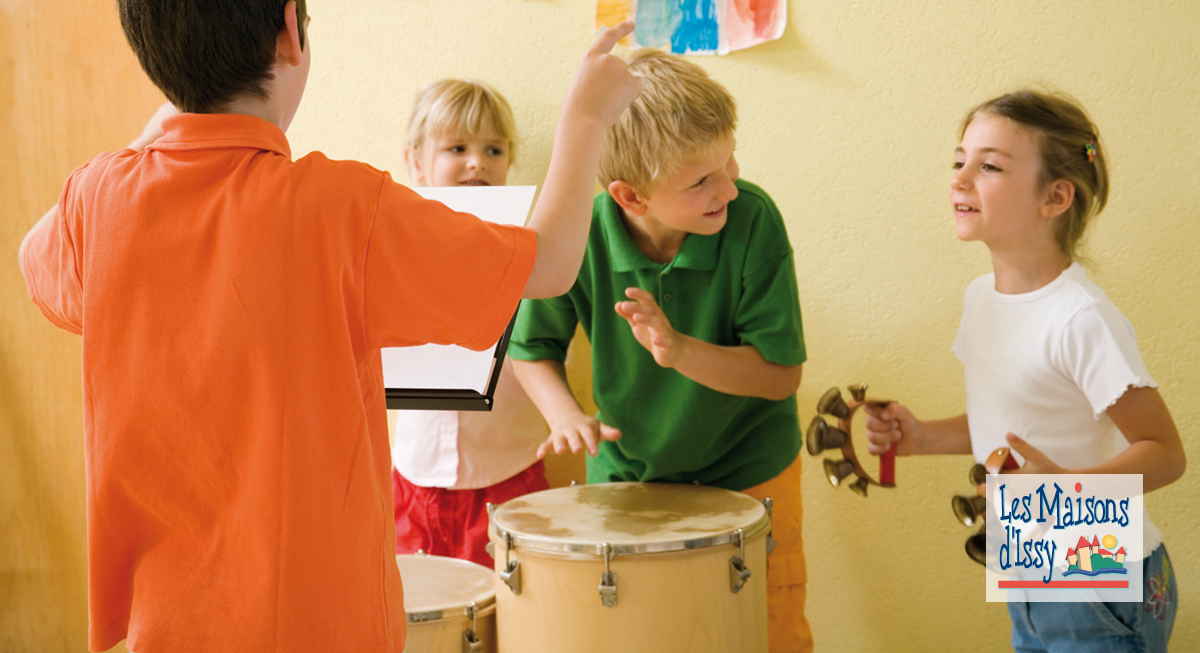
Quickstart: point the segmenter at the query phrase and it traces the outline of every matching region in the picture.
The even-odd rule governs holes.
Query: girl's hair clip
[[[1097,154],[1097,150],[1096,141],[1093,139],[1088,142],[1084,147],[1085,152],[1087,156],[1089,162],[1094,162],[1095,158]]]

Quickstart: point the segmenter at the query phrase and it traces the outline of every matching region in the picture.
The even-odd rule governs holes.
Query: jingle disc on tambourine
[[[851,433],[851,424],[855,412],[864,405],[887,406],[891,401],[866,398],[866,383],[848,388],[853,398],[849,403],[844,400],[839,389],[835,387],[825,392],[817,402],[817,414],[806,431],[806,448],[810,455],[818,455],[827,450],[840,449],[843,455],[842,460],[825,459],[824,466],[826,477],[834,487],[840,486],[842,481],[853,473],[858,479],[849,484],[850,490],[866,498],[869,485],[891,488],[895,486],[895,446],[893,445],[879,457],[880,463],[878,478],[873,477],[860,462],[854,448]],[[830,425],[821,415],[827,415],[838,419],[837,427]]]

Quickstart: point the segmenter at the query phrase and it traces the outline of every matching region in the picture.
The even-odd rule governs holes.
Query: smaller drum
[[[495,598],[495,574],[493,570],[466,560],[418,553],[414,555],[396,555],[402,581],[407,622],[407,639],[405,651],[413,653],[462,653],[469,652],[496,653]]]

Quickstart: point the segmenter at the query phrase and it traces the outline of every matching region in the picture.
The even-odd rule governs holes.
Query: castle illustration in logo
[[[1064,577],[1074,575],[1098,576],[1104,574],[1126,574],[1128,570],[1123,566],[1126,555],[1125,547],[1122,547],[1114,553],[1109,550],[1116,546],[1117,541],[1115,536],[1108,534],[1103,539],[1104,548],[1101,548],[1101,541],[1094,535],[1090,544],[1086,537],[1080,537],[1076,547],[1067,551],[1068,570],[1062,574]]]

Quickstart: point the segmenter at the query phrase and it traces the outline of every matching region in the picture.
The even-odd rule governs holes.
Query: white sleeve
[[[1157,387],[1157,383],[1151,378],[1138,348],[1137,341],[1132,325],[1114,305],[1107,301],[1095,301],[1082,309],[1069,321],[1062,338],[1062,363],[1064,370],[1084,393],[1093,409],[1094,417],[1098,418],[1131,387]]]

